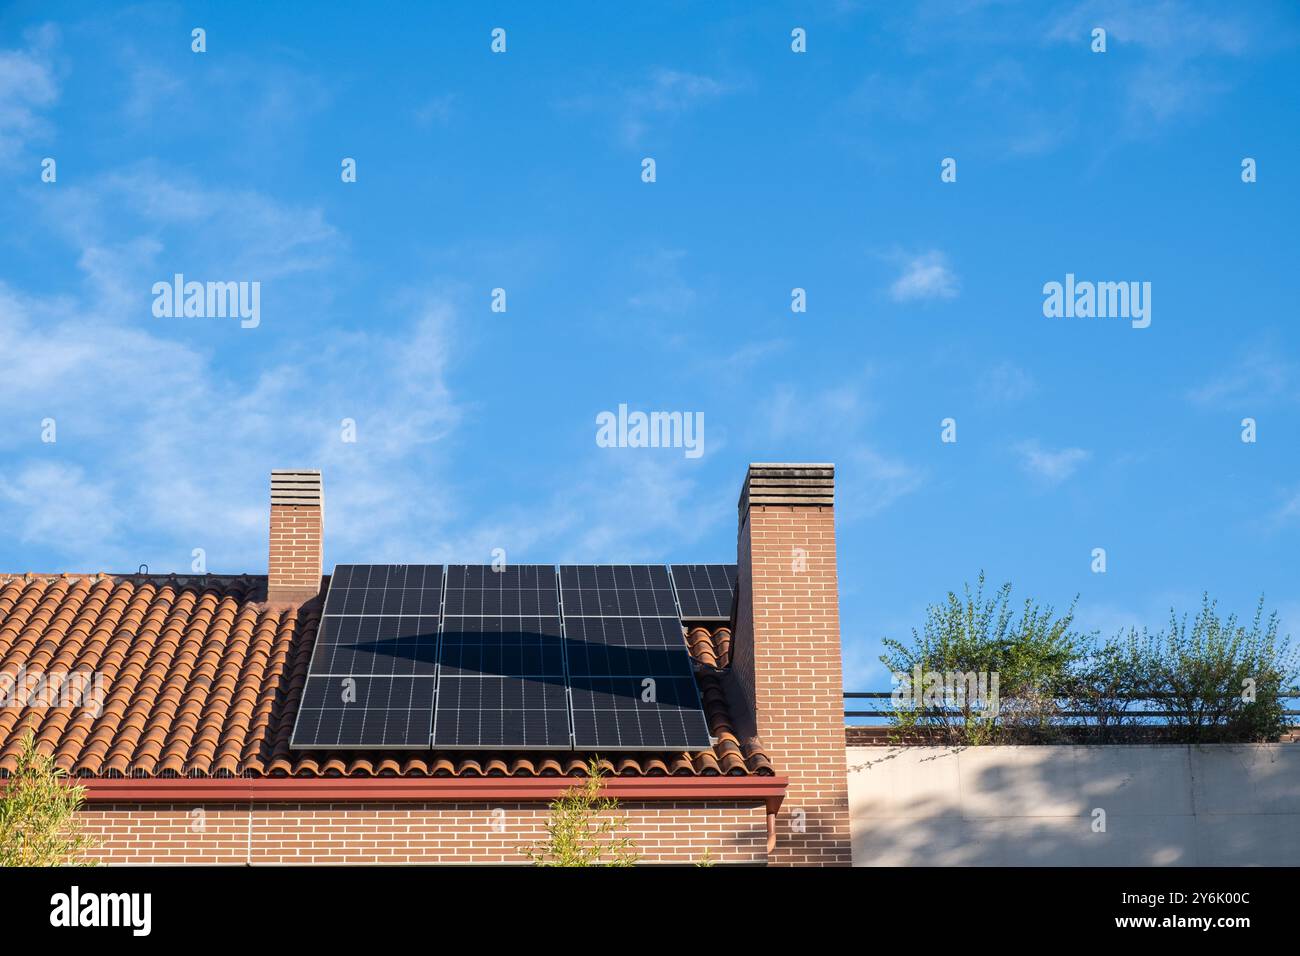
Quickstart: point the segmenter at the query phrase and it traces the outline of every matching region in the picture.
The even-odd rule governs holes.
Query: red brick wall
[[[528,863],[517,849],[545,838],[546,805],[538,803],[390,803],[296,804],[260,803],[246,804],[90,804],[79,814],[85,831],[100,844],[86,855],[110,864],[343,864]],[[763,863],[766,858],[766,811],[762,802],[689,802],[645,801],[621,803],[621,812],[629,821],[625,833],[635,842],[642,863],[696,863],[707,852],[714,863]]]
[[[778,815],[777,848],[770,861],[777,864],[847,865],[851,863],[842,685],[834,513],[831,506],[751,505],[741,525],[738,555],[742,593],[735,652],[736,676],[752,695],[756,731],[777,773],[790,777],[786,799]]]
[[[270,530],[268,580],[268,601],[272,603],[300,603],[313,597],[319,592],[322,574],[322,507],[272,504],[270,514]]]

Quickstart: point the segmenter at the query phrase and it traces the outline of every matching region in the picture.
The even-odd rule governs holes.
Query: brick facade
[[[527,864],[519,848],[544,839],[547,808],[544,803],[414,803],[402,802],[318,803],[243,802],[203,804],[89,804],[79,814],[84,831],[100,844],[86,855],[107,864]],[[762,801],[626,801],[619,809],[629,823],[624,833],[635,842],[641,863],[695,864],[705,856],[717,864],[762,864],[766,859],[766,810]]]
[[[752,726],[777,770],[790,779],[788,793],[777,819],[777,847],[769,862],[788,865],[847,865],[851,863],[837,581],[832,469],[828,466],[752,466],[741,498],[738,550],[740,593],[732,668],[751,712]]]

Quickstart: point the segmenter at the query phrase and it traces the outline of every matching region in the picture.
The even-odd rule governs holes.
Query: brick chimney
[[[847,865],[851,864],[834,517],[834,466],[830,464],[757,464],[750,464],[739,501],[739,595],[733,653],[734,693],[748,721],[742,732],[755,732],[770,757],[776,773],[788,776],[791,782],[777,820],[776,848],[768,861],[777,865]]]
[[[267,602],[271,604],[299,605],[319,594],[322,585],[323,533],[323,494],[321,472],[312,470],[273,470],[271,476],[271,498]]]

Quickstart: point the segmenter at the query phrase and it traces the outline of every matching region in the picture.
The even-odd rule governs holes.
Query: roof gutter
[[[571,789],[578,777],[423,777],[333,778],[268,777],[244,778],[69,778],[68,783],[85,788],[86,803],[215,803],[231,801],[282,802],[433,802],[494,801],[517,802],[550,801]],[[774,815],[784,799],[788,778],[780,776],[663,777],[608,777],[604,784],[605,795],[628,801],[673,801],[764,800],[768,816],[769,846],[774,835]]]

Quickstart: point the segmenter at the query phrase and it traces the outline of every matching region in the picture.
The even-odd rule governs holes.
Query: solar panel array
[[[706,619],[678,608],[683,583],[663,565],[590,565],[490,567],[470,565],[339,565],[332,576],[291,743],[294,748],[401,748],[685,750],[707,749],[711,742],[681,625],[682,619]],[[706,574],[687,587],[692,604],[717,609],[726,579]]]
[[[737,584],[737,565],[672,565],[671,572],[683,620],[710,621],[730,621],[733,616]]]

